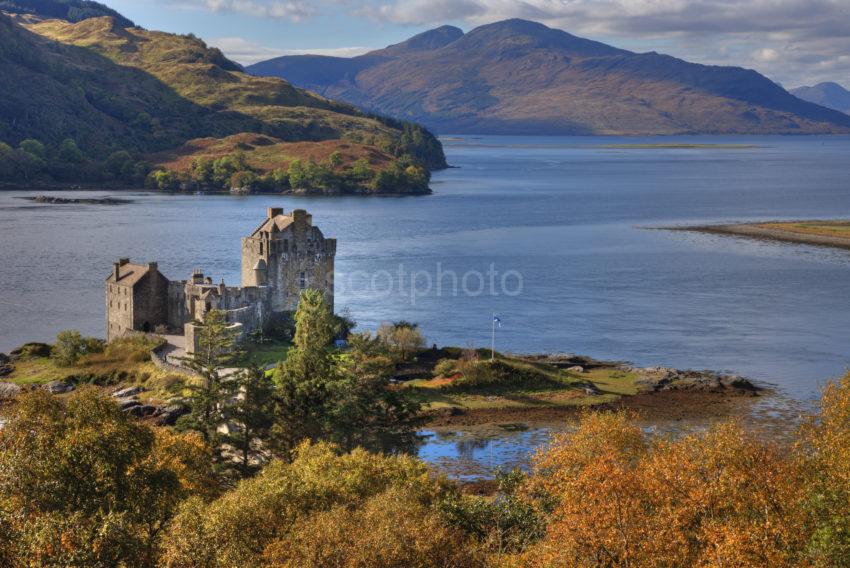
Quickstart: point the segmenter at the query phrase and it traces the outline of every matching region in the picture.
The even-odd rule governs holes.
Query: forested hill
[[[446,166],[441,146],[432,135],[417,125],[368,116],[349,104],[339,103],[298,88],[281,79],[254,77],[197,38],[122,26],[125,20],[112,17],[93,17],[77,22],[26,15],[0,15],[0,130],[0,178],[27,183],[37,179],[97,181],[104,177],[105,162],[122,153],[109,178],[123,170],[129,182],[161,169],[153,184],[169,188],[199,186],[232,187],[232,177],[239,173],[239,188],[335,191],[350,189],[409,192],[427,190],[428,169]],[[297,185],[290,184],[288,169],[295,163]],[[219,161],[216,175],[206,174]]]
[[[405,42],[353,58],[310,56],[285,56],[247,67],[253,74],[283,77],[296,85],[379,112],[419,122],[444,133],[653,134],[706,133],[721,134],[850,133],[850,120],[847,116],[794,97],[777,84],[754,71],[740,68],[700,65],[658,53],[635,53],[583,38],[535,22],[515,19],[484,25],[465,33],[448,25],[423,33]]]

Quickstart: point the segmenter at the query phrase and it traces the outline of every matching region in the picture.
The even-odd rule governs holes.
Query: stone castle
[[[209,310],[215,309],[224,311],[228,323],[240,340],[255,330],[265,328],[276,318],[295,311],[302,290],[310,288],[322,291],[333,310],[333,282],[336,239],[325,238],[320,229],[312,225],[312,216],[302,209],[297,209],[286,215],[282,208],[269,208],[266,217],[257,229],[241,241],[241,287],[227,286],[222,281],[218,284],[197,269],[188,280],[170,280],[160,273],[157,263],[135,264],[124,258],[114,263],[112,272],[106,280],[106,320],[108,341],[137,332],[163,332],[185,335],[186,351],[191,352],[195,346],[195,332]]]

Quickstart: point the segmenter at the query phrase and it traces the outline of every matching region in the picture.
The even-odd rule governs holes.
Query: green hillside
[[[233,139],[232,156],[241,165],[227,170],[232,175],[241,168],[261,181],[277,170],[277,182],[255,184],[270,189],[344,189],[356,186],[375,189],[379,172],[390,170],[389,183],[396,182],[402,192],[411,190],[404,173],[412,168],[426,170],[445,166],[442,150],[435,138],[418,126],[367,116],[350,105],[338,103],[294,87],[281,79],[253,77],[197,38],[121,26],[114,17],[94,17],[78,22],[0,15],[0,73],[5,79],[0,87],[0,142],[0,177],[30,183],[34,178],[64,181],[104,178],[104,163],[117,152],[128,152],[134,163],[149,162],[138,169],[155,169],[159,163],[183,164],[183,171],[175,171],[165,187],[185,186],[212,181],[191,179],[192,149],[201,148],[198,158],[204,158],[203,145],[191,143],[196,139]],[[316,155],[307,143],[320,143],[328,160],[323,174],[300,188],[288,187],[282,180],[295,159]],[[245,134],[260,134],[283,149],[296,142],[300,151],[287,151],[279,163],[265,155],[260,162],[250,159],[254,148],[237,136]],[[45,162],[41,168],[28,165],[20,144],[30,138],[39,141],[45,147],[28,154]],[[345,169],[353,164],[332,157],[335,141],[346,146],[348,162],[360,160],[360,173],[356,177]],[[230,180],[219,177],[213,185],[226,187]],[[116,169],[129,171],[126,158]],[[83,159],[76,155],[71,145],[78,147]],[[230,155],[219,150],[216,159]],[[421,184],[421,171],[417,171],[417,183]],[[383,190],[392,191],[384,179]]]

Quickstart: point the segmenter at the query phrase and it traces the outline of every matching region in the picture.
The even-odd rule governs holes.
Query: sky
[[[788,88],[832,80],[850,88],[850,0],[100,0],[146,28],[177,33],[193,33],[238,62],[248,64],[281,55],[309,53],[352,56],[404,40],[417,33],[444,24],[453,24],[467,31],[479,25],[513,17],[526,18],[585,37],[637,52],[656,51],[703,64],[744,66],[756,70]]]

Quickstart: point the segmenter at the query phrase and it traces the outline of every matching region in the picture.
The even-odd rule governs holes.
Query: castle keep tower
[[[297,209],[286,215],[282,208],[269,208],[264,222],[249,236],[242,239],[242,253],[241,282],[243,287],[268,286],[272,288],[271,309],[275,312],[295,311],[302,290],[308,287],[322,291],[329,305],[333,310],[334,288],[334,261],[336,250],[336,239],[327,239],[318,228],[312,225],[312,216],[302,209]]]

